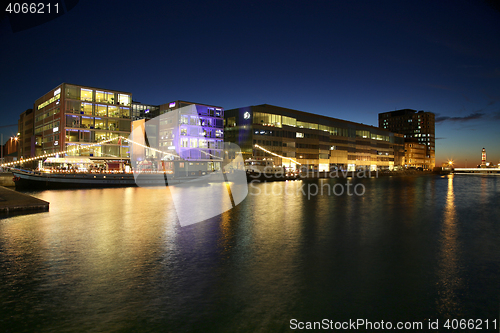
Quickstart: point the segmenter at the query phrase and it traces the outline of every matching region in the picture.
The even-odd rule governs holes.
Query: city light
[[[272,152],[256,144],[254,146],[274,156],[279,157],[283,159],[287,159],[291,161],[296,164],[300,165],[302,164],[290,158],[279,155]]]

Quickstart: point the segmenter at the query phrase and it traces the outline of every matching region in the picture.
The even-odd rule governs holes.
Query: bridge
[[[500,168],[454,168],[452,172],[455,174],[500,174]]]

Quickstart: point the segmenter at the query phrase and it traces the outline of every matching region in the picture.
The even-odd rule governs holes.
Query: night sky
[[[500,11],[487,1],[412,2],[398,1],[339,2],[335,1],[236,1],[178,2],[80,1],[75,7],[56,19],[30,29],[13,33],[6,18],[1,23],[1,55],[2,71],[0,85],[0,126],[16,124],[20,113],[33,105],[35,100],[62,82],[72,83],[131,92],[134,100],[158,105],[177,99],[222,106],[227,109],[265,103],[377,126],[378,113],[406,108],[429,111],[436,113],[436,166],[452,158],[458,166],[474,166],[480,163],[482,147],[486,148],[489,162],[500,163]],[[17,127],[0,128],[4,136],[16,135]]]

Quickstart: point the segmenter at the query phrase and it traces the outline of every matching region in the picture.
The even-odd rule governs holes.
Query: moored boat
[[[247,176],[247,180],[250,182],[254,180],[263,181],[275,181],[292,180],[298,178],[298,172],[289,170],[287,170],[282,166],[275,166],[272,159],[257,160],[253,159],[246,159],[245,162],[245,167]]]
[[[130,173],[81,173],[77,172],[73,173],[49,173],[24,170],[13,170],[14,182],[17,189],[51,189],[74,188],[89,188],[112,187],[119,187],[136,186],[134,175]]]

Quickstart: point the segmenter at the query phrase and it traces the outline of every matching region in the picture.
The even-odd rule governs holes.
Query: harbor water
[[[252,184],[245,200],[232,209],[202,222],[180,227],[170,188],[130,188],[42,191],[28,193],[51,203],[49,212],[0,218],[0,332],[288,332],[293,323],[317,322],[326,319],[338,322],[362,319],[373,322],[423,322],[425,332],[429,322],[445,323],[446,319],[489,320],[490,331],[498,331],[500,289],[500,176],[474,175],[424,176],[307,180]],[[348,181],[357,186],[357,193],[333,192],[334,184],[347,185]]]

